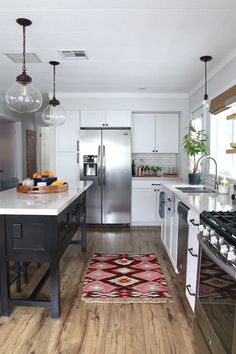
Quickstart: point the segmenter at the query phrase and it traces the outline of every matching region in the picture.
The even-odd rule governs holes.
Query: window
[[[236,178],[236,154],[226,154],[226,150],[230,148],[230,142],[236,141],[236,120],[228,120],[225,118],[229,115],[234,113],[235,108],[231,108],[215,115],[211,115],[210,126],[210,148],[211,156],[215,158],[217,162],[218,166],[218,174]],[[210,166],[210,173],[214,173],[214,167],[212,163]]]

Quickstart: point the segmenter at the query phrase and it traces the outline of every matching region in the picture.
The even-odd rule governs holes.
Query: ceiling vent
[[[23,58],[23,54],[21,53],[4,53],[9,59],[15,63],[22,63]],[[41,61],[38,56],[34,53],[26,53],[26,63],[41,63]]]
[[[59,52],[63,59],[70,60],[74,59],[75,60],[79,60],[88,59],[88,57],[86,51],[82,50],[61,50],[63,51],[59,51]]]

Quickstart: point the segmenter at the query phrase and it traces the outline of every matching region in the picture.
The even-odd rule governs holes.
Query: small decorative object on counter
[[[135,176],[135,163],[133,159],[132,162],[132,176]]]
[[[29,178],[28,178],[22,181],[22,183],[23,186],[29,186],[27,187],[34,186],[34,180]]]
[[[233,185],[233,191],[234,189],[232,196],[231,194],[231,199],[233,204],[236,204],[236,184]]]
[[[144,170],[144,174],[147,175],[149,175],[149,167],[147,165]]]
[[[143,168],[142,166],[138,166],[138,175],[139,177],[142,176],[142,172]]]
[[[225,177],[223,177],[223,179],[219,182],[218,191],[219,194],[228,194],[229,190],[229,184]]]

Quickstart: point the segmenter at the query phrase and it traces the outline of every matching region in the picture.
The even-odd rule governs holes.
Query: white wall
[[[18,171],[22,171],[17,174],[19,179],[21,179],[21,174],[23,179],[27,177],[26,158],[26,130],[35,130],[34,118],[34,114],[18,114],[15,112],[8,109],[5,103],[4,97],[0,96],[0,119],[2,118],[15,122],[22,122],[21,127],[21,129],[18,129],[16,133],[21,134],[21,137],[18,137],[18,141],[21,143],[22,147],[22,153],[18,153],[17,155],[19,160],[18,162]],[[20,163],[21,166],[19,166]]]
[[[184,94],[133,94],[129,93],[125,94],[91,94],[71,94],[67,93],[65,94],[57,94],[57,98],[60,99],[62,106],[67,110],[78,110],[76,111],[85,110],[129,110],[132,112],[149,112],[153,111],[164,112],[178,112],[180,115],[180,137],[183,136],[185,127],[188,125],[189,115],[189,105],[188,96]],[[182,153],[182,148],[180,145],[180,152],[177,157],[177,163],[178,169],[183,176],[187,176],[187,160],[186,155]]]

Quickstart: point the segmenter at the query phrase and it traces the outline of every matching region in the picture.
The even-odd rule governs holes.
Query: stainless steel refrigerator
[[[80,180],[93,180],[93,186],[87,190],[87,222],[93,224],[130,224],[131,220],[131,129],[81,129],[80,134]]]

